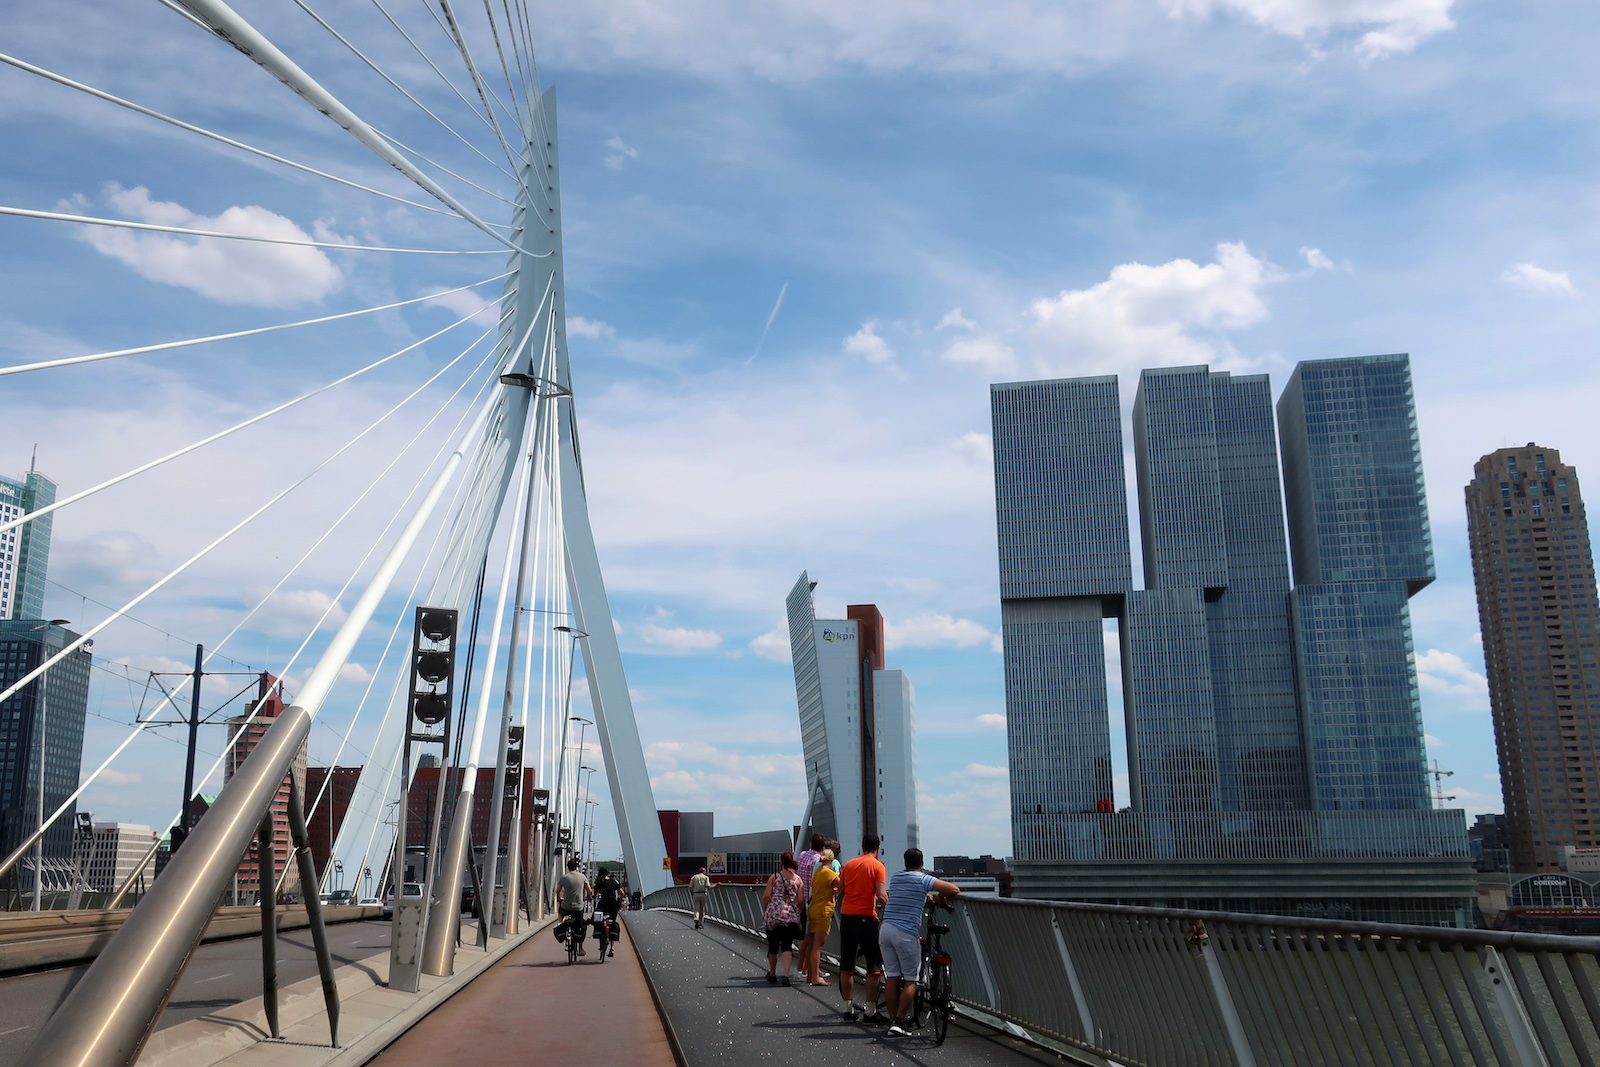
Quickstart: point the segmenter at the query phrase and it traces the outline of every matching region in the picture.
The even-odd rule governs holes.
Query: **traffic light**
[[[420,723],[430,726],[437,725],[449,716],[452,704],[458,613],[452,609],[419,606],[416,610],[412,658],[411,682],[408,700],[408,712]]]
[[[508,727],[505,788],[505,798],[510,801],[518,795],[522,776],[523,748],[525,729],[520,724]]]

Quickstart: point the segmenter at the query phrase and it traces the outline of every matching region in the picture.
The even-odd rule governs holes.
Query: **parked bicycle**
[[[952,977],[952,957],[942,946],[942,935],[949,933],[950,927],[937,921],[940,905],[930,901],[924,907],[926,932],[921,941],[921,958],[913,1007],[913,1022],[918,1029],[927,1024],[932,1027],[937,1045],[942,1045],[946,1039],[951,1011]],[[946,903],[942,909],[953,913],[953,908]]]

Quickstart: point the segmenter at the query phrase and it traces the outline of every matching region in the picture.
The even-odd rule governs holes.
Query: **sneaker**
[[[862,1019],[866,1024],[881,1026],[889,1025],[892,1021],[881,1011],[876,1011]]]
[[[894,1023],[887,1029],[887,1035],[891,1037],[899,1037],[908,1036],[908,1031],[902,1027],[899,1023]]]
[[[768,972],[765,977],[768,984],[776,984],[777,978],[775,974]]]
[[[789,975],[783,975],[780,980],[780,985],[784,987],[791,987],[791,980]]]
[[[852,1003],[845,1008],[843,1015],[843,1019],[847,1022],[854,1022],[858,1020],[858,1008]]]

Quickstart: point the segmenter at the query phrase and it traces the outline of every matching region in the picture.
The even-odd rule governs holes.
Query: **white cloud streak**
[[[1568,273],[1549,270],[1524,262],[1515,265],[1501,274],[1501,279],[1509,285],[1529,292],[1546,295],[1560,295],[1575,297],[1579,295]]]

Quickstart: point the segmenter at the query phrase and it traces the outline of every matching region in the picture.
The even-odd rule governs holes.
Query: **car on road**
[[[319,899],[324,906],[342,906],[354,904],[354,890],[335,890],[320,894]]]
[[[424,894],[424,886],[420,883],[408,883],[403,884],[403,895],[405,899],[421,899]],[[392,888],[383,898],[383,917],[393,919],[393,902],[394,896]]]

